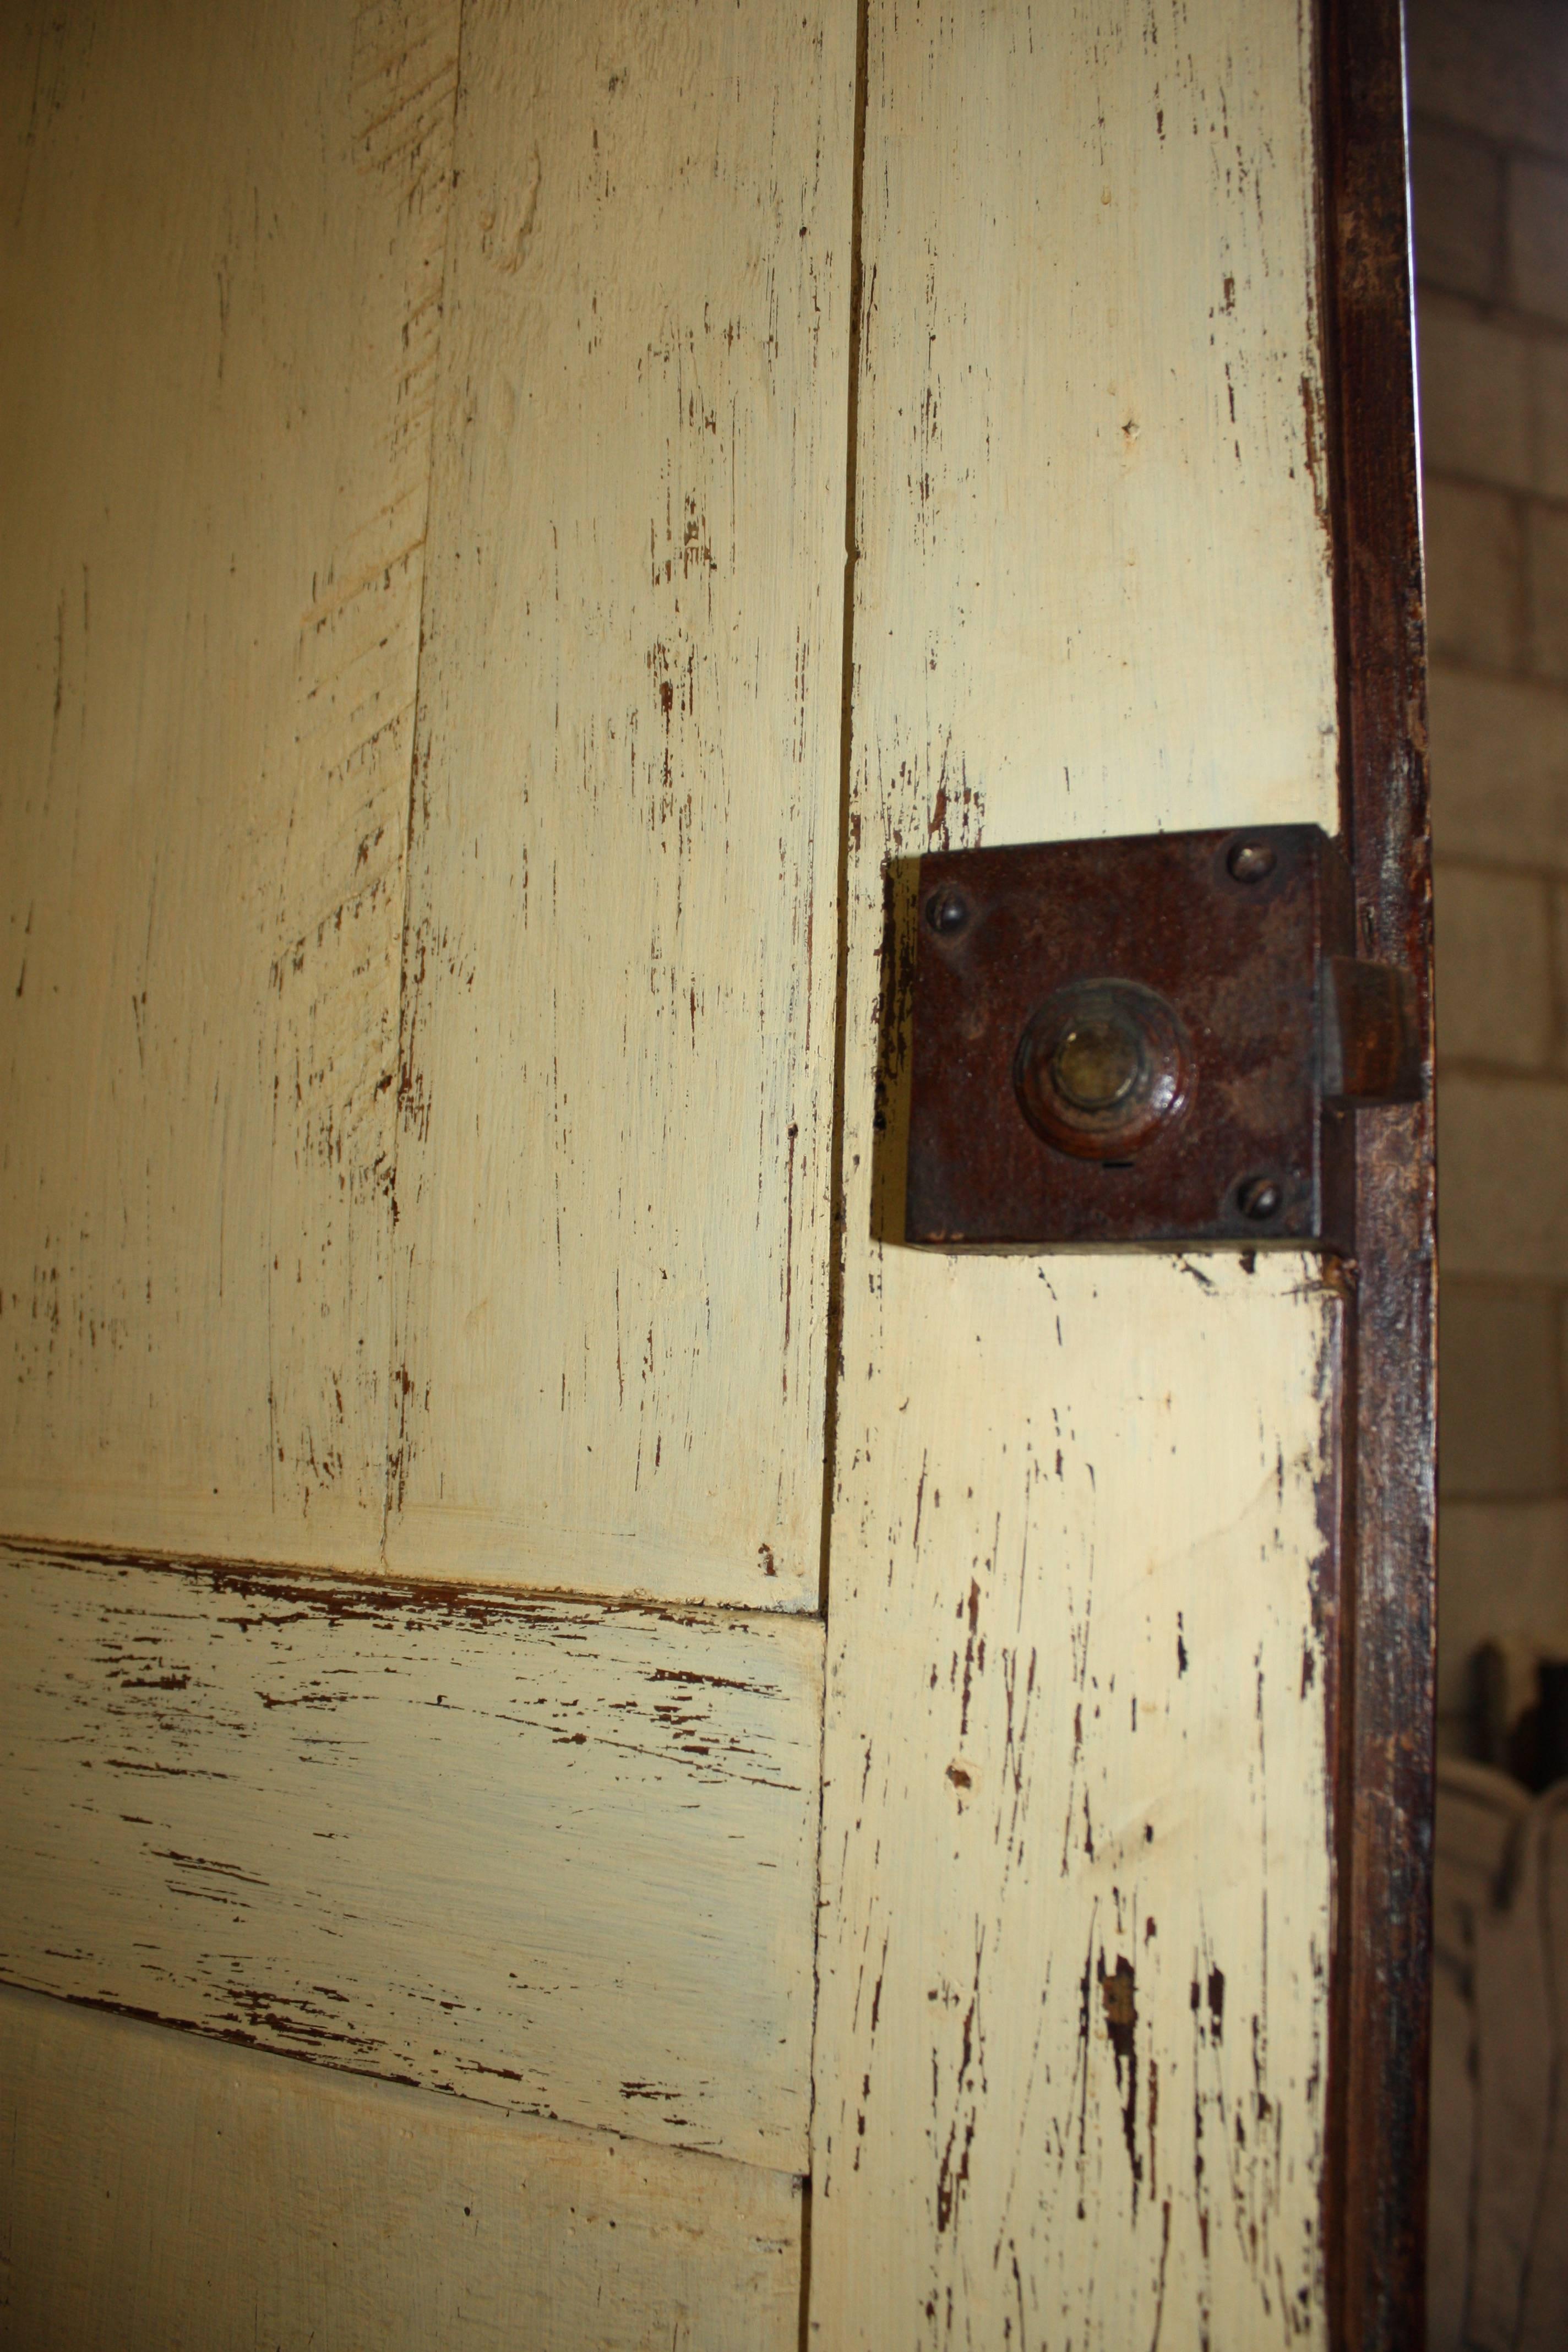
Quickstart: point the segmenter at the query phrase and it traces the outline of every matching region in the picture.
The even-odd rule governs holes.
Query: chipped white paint
[[[934,1263],[919,1297],[886,1302],[885,1345],[906,1349],[897,1421],[853,1427],[837,1525],[825,1873],[814,2244],[818,2341],[832,2345],[911,2344],[1073,2343],[1192,2345],[1321,2336],[1318,2194],[1324,2116],[1328,1918],[1322,1656],[1313,1622],[1319,1418],[1333,1404],[1335,1302],[1300,1284],[1299,1261],[1214,1259],[1026,1268],[1000,1260]],[[934,1410],[921,1412],[921,1331],[944,1331]]]
[[[595,0],[567,9],[472,0],[466,9],[450,296],[439,395],[405,977],[392,1564],[413,1572],[802,1608],[816,1606],[821,1538],[854,58],[853,0],[667,5]]]
[[[234,2352],[257,2345],[296,2352],[797,2352],[802,2191],[789,2176],[469,2111],[424,2094],[345,2079],[7,1991],[0,1996],[0,2337],[8,2352]]]
[[[286,5],[119,22],[14,14],[2,29],[7,405],[0,906],[11,962],[0,995],[0,1528],[62,1541],[373,1569],[390,1562],[442,1591],[15,1554],[0,1574],[5,1973],[199,2027],[205,2042],[49,2013],[23,2088],[17,2212],[75,2216],[21,2334],[126,2324],[125,2279],[146,2280],[149,2343],[230,2309],[286,2342],[435,2341],[461,2323],[549,2346],[658,2342],[789,2344],[805,2133],[822,1635],[816,1622],[475,1592],[508,1581],[808,1611],[816,1602],[822,1500],[854,5],[466,0],[457,197],[448,205],[458,5]],[[1341,1309],[1302,1259],[942,1259],[896,1248],[898,1061],[873,1119],[884,863],[941,843],[1334,815],[1334,693],[1322,510],[1306,25],[1287,0],[959,9],[870,0],[849,848],[844,1322],[833,1530],[811,2326],[821,2348],[1323,2341],[1320,2203],[1329,1895],[1321,1625]],[[211,2302],[182,2305],[183,2199],[212,2198]],[[254,2210],[212,2160],[220,2129],[272,2200],[248,2282]],[[485,2102],[668,2143],[637,2151],[523,2127]],[[483,2245],[441,2199],[468,2167],[498,2221]],[[227,2032],[325,2063],[311,2073],[215,2046]],[[351,2226],[394,2252],[321,2278]],[[407,2076],[412,2105],[330,2067]]]
[[[456,78],[458,0],[281,0],[263,9],[6,9],[0,39],[5,330],[0,346],[6,460],[0,473],[0,1528],[88,1540],[353,1564],[374,1559],[382,1535],[398,965],[428,457]]]
[[[1123,2347],[1324,2342],[1321,2193],[1330,1892],[1317,1488],[1329,1476],[1341,1310],[1310,1263],[1291,1256],[944,1258],[878,1244],[899,1216],[897,1059],[873,1129],[883,861],[942,845],[1288,818],[1335,824],[1332,645],[1318,464],[1308,23],[1289,0],[953,11],[872,0],[868,52],[850,826],[845,1323],[831,1556],[811,2326],[824,2352],[899,2346]]]
[[[0,1972],[9,1980],[512,2108],[795,2171],[805,2170],[820,1740],[821,1623],[773,1615],[693,1614],[353,1584],[0,1554]]]

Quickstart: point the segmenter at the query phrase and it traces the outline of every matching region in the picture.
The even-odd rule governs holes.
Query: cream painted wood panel
[[[822,1625],[769,1614],[669,1612],[563,1601],[0,1553],[0,1974],[10,1981],[513,2109],[804,2172],[806,2167],[821,1717]]]
[[[25,1993],[0,1992],[0,2345],[23,2352],[796,2352],[799,2322],[802,2200],[798,2180],[753,2168],[480,2114],[432,2095],[319,2073],[137,2022],[98,2017]]]
[[[61,2095],[14,2210],[76,2212],[31,2310],[122,2328],[115,2274],[178,2326],[186,2216],[209,2196],[219,2252],[205,2311],[353,2342],[483,2323],[518,2340],[743,2343],[759,2296],[776,2342],[806,2146],[822,1652],[817,1601],[826,1389],[854,6],[467,0],[454,152],[455,16],[291,5],[6,26],[8,306],[42,352],[0,360],[8,439],[5,738],[0,887],[16,984],[0,992],[3,1219],[0,1527],[59,1541],[376,1567],[388,1445],[394,1587],[14,1549],[0,1571],[5,1971],[36,1987],[183,2021],[205,2040],[42,2012],[28,2115]],[[1335,814],[1333,668],[1321,451],[1306,26],[1284,0],[946,10],[868,0],[849,798],[843,1319],[836,1417],[811,2326],[819,2346],[1323,2342],[1321,2160],[1329,1899],[1323,1694],[1341,1301],[1301,1257],[949,1259],[899,1248],[900,940],[882,974],[885,886],[908,920],[908,859],[925,845]],[[265,2313],[235,2273],[257,2216],[210,2182],[220,2129],[267,2189]],[[447,2190],[467,2166],[517,2186],[504,2243],[460,2237]],[[519,2124],[520,2109],[661,2144],[638,2149]],[[390,2246],[321,2281],[331,2242]],[[224,2033],[320,2062],[283,2073]],[[502,1594],[508,1581],[649,1601]]]
[[[940,845],[1289,819],[1336,824],[1333,656],[1321,457],[1308,37],[1294,0],[1207,0],[1204,7],[946,9],[872,0],[868,31],[850,814],[845,1317],[831,1561],[810,2327],[825,2352],[898,2346],[1190,2347],[1325,2341],[1321,2221],[1330,1902],[1322,1633],[1341,1306],[1296,1255],[946,1257],[881,1244],[900,1220],[900,943],[879,990],[885,864]],[[894,914],[908,922],[908,866],[894,864]],[[877,1088],[879,1015],[893,1040]]]
[[[437,417],[405,981],[391,1561],[412,1573],[810,1609],[818,1600],[829,1217],[855,11],[852,2],[590,0],[571,8],[471,0],[466,8],[450,290]]]
[[[267,6],[158,4],[113,9],[10,7],[0,28],[0,411],[6,458],[0,478],[0,1529],[102,1542],[364,1563],[382,1541],[397,989],[432,395],[449,183],[458,0],[279,0]]]

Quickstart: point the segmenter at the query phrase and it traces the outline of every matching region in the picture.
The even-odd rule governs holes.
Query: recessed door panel
[[[5,962],[0,994],[0,1530],[109,1544],[363,1567],[380,1555],[384,1500],[397,1000],[431,415],[445,254],[459,13],[456,0],[369,6],[288,0],[267,7],[9,10],[0,41],[5,144],[0,499],[0,923]]]
[[[398,1244],[390,1561],[407,1571],[808,1610],[818,1603],[828,1268],[854,45],[848,0],[816,0],[805,10],[599,5],[467,9],[452,268],[439,406],[416,783],[397,1172]]]

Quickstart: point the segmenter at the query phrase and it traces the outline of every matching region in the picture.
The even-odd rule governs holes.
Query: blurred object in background
[[[1434,1890],[1433,2132],[1428,2274],[1428,2352],[1561,2352],[1568,2329],[1568,1780],[1534,1800],[1513,1778],[1493,1767],[1445,1758],[1438,1774]]]
[[[1432,2352],[1561,2352],[1568,2338],[1568,7],[1560,0],[1406,0],[1429,621],[1442,1255],[1438,1706],[1428,2347]]]
[[[1527,1637],[1509,1634],[1483,1643],[1474,1654],[1475,1726],[1472,1750],[1475,1760],[1505,1771],[1530,1791],[1539,1793],[1568,1776],[1568,1656],[1543,1653]]]

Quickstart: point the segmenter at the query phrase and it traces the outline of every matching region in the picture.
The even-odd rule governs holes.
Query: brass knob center
[[[1144,1062],[1136,1028],[1114,1011],[1076,1018],[1062,1036],[1052,1059],[1051,1076],[1056,1089],[1068,1103],[1083,1110],[1104,1112],[1124,1099],[1136,1084]]]
[[[1190,1046],[1180,1018],[1167,1000],[1142,984],[1113,978],[1079,981],[1055,992],[1030,1016],[1015,1055],[1014,1080],[1019,1106],[1029,1123],[1048,1144],[1074,1158],[1112,1161],[1128,1160],[1181,1120],[1192,1097],[1194,1074]]]

